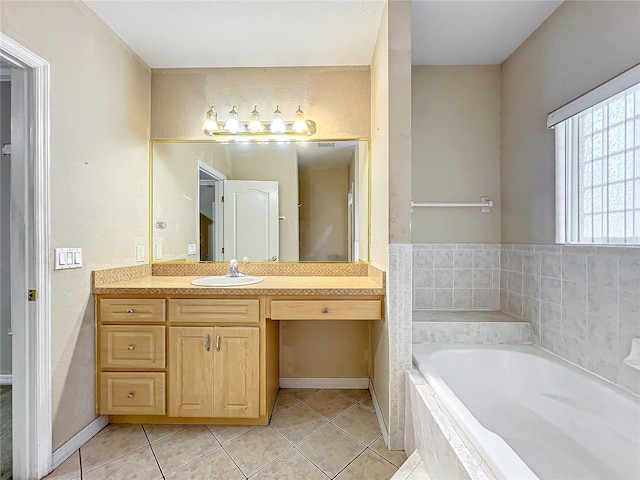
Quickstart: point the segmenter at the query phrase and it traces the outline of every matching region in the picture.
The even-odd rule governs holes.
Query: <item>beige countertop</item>
[[[227,287],[205,287],[192,285],[190,281],[203,277],[199,276],[147,276],[115,283],[94,286],[93,293],[103,295],[289,295],[306,295],[310,296],[327,295],[385,295],[385,290],[382,284],[367,276],[263,276],[263,282],[250,285]]]

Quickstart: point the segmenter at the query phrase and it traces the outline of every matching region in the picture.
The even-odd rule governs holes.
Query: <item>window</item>
[[[640,245],[640,82],[629,87],[555,124],[556,134],[556,163],[558,239],[560,243]]]

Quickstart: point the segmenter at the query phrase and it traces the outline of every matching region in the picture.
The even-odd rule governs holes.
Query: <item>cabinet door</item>
[[[259,414],[259,327],[214,327],[216,352],[214,366],[214,417],[257,418]]]
[[[180,417],[213,417],[213,395],[214,331],[213,327],[170,327],[169,338],[169,353],[170,357],[169,378],[169,416]]]

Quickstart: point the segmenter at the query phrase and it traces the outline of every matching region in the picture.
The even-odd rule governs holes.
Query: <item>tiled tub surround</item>
[[[478,311],[432,311],[413,311],[413,343],[467,344],[500,344],[504,343],[519,344],[531,343],[532,333],[531,324],[499,311],[488,312]]]
[[[456,345],[414,345],[413,360],[420,373],[412,372],[406,381],[411,392],[406,434],[406,447],[419,449],[432,478],[485,478],[493,473],[500,478],[534,479],[539,478],[640,478],[640,398],[534,345]]]
[[[624,363],[623,359],[630,353],[632,337],[640,337],[640,248],[538,245],[502,245],[501,258],[500,309],[532,323],[533,341],[544,348],[636,394],[640,394],[640,372]]]
[[[482,310],[499,310],[499,290],[500,246],[496,244],[413,244],[413,310],[435,309],[442,310],[448,309],[465,310],[475,309]]]

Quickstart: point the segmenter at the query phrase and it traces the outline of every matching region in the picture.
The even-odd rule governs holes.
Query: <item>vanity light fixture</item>
[[[226,122],[218,122],[216,109],[212,106],[205,116],[205,120],[202,127],[205,135],[212,137],[218,135],[230,135],[234,136],[245,135],[278,135],[313,136],[316,132],[316,122],[306,119],[300,105],[295,113],[295,120],[291,122],[284,121],[278,104],[271,122],[261,122],[256,104],[253,110],[249,121],[240,121],[238,118],[238,110],[236,106],[232,107]]]

